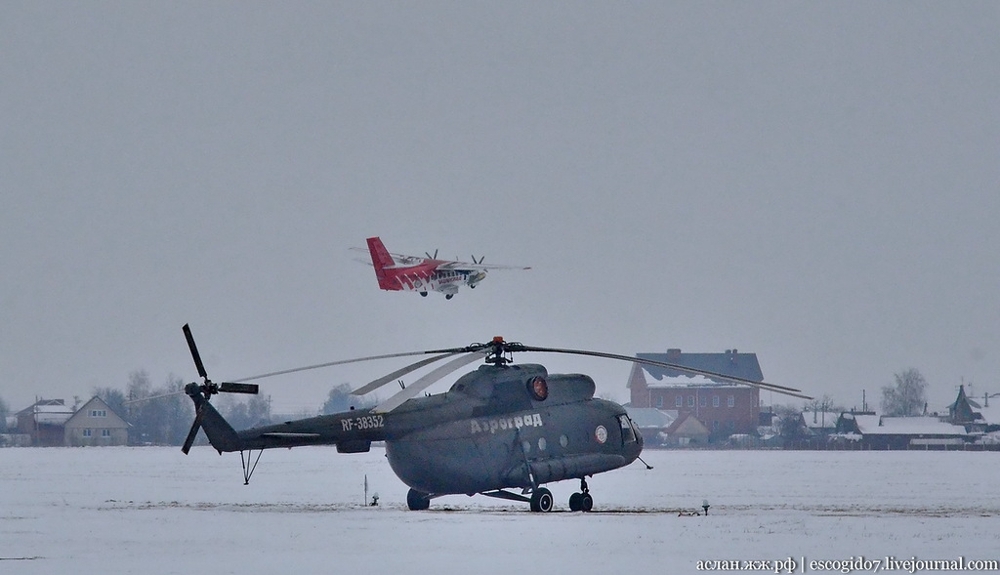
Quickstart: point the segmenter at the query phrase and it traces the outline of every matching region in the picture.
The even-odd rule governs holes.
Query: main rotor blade
[[[135,403],[143,402],[153,400],[174,396],[186,394],[182,389],[177,391],[151,396],[127,400],[122,402],[123,405],[129,405]]]
[[[188,324],[185,324],[182,329],[186,339],[200,377],[207,378],[207,373],[202,362],[191,331]]]
[[[409,365],[371,382],[351,392],[352,395],[360,396],[371,392],[409,373],[434,362],[456,355],[456,353],[448,353],[421,360]]]
[[[428,387],[452,372],[468,364],[481,359],[486,351],[477,351],[460,356],[435,369],[388,399],[375,407],[373,411],[377,413],[383,413],[390,412]]]
[[[187,455],[199,431],[204,414],[204,404],[203,402],[196,411],[196,416],[191,428],[182,447],[182,452]]]
[[[673,363],[664,362],[611,353],[569,349],[547,348],[520,345],[512,351],[525,351],[559,353],[589,356],[607,358],[672,369],[684,372],[733,382],[748,385],[794,397],[809,400],[814,399],[804,394],[798,389],[759,381],[755,381],[743,378],[685,366]]]
[[[421,355],[438,354],[450,354],[461,353],[464,351],[469,351],[469,348],[455,348],[451,349],[430,350],[388,354],[335,361],[301,367],[277,371],[268,373],[235,379],[238,382],[245,382],[287,374],[339,365],[384,359]]]

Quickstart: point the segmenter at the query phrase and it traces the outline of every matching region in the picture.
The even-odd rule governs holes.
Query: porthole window
[[[566,435],[561,435],[559,440],[560,444],[563,448],[566,448],[568,444],[568,439]]]
[[[544,437],[538,439],[538,447],[540,451],[544,451],[546,449],[547,443]]]
[[[532,447],[530,442],[528,441],[523,441],[522,445],[524,453],[530,453]]]

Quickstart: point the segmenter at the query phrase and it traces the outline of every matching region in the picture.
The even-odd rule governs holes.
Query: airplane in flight
[[[367,238],[368,249],[380,289],[391,291],[415,291],[426,297],[429,291],[436,291],[445,294],[445,299],[451,299],[463,285],[473,288],[486,277],[489,270],[504,269],[531,269],[523,266],[483,265],[484,256],[477,259],[473,256],[473,263],[437,259],[437,250],[433,255],[426,253],[427,257],[411,256],[389,253],[380,238],[376,236]]]

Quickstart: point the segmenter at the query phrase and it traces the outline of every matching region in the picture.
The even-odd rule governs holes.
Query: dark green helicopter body
[[[594,397],[596,383],[588,376],[580,374],[549,374],[541,364],[512,364],[507,357],[513,351],[538,351],[579,354],[674,366],[605,353],[529,347],[495,338],[493,342],[455,349],[397,354],[336,363],[409,355],[445,354],[423,360],[357,390],[367,392],[398,376],[449,356],[464,355],[450,363],[467,363],[486,354],[486,364],[460,377],[446,393],[412,398],[421,388],[418,383],[370,410],[352,410],[236,432],[208,402],[211,395],[221,392],[257,393],[257,385],[242,383],[212,383],[207,377],[187,325],[184,331],[204,384],[191,383],[184,388],[196,406],[196,418],[183,449],[186,454],[199,429],[204,429],[212,446],[220,452],[247,452],[272,448],[334,444],[341,453],[368,452],[373,441],[385,441],[386,455],[395,474],[411,488],[406,501],[410,509],[426,509],[431,498],[449,494],[477,494],[529,503],[535,512],[552,509],[552,495],[542,484],[569,479],[580,479],[581,491],[570,498],[570,509],[589,511],[593,503],[585,478],[622,467],[638,459],[643,447],[643,439],[621,405]],[[795,390],[769,384],[742,381],[784,393]],[[253,468],[244,460],[245,481],[249,481]],[[506,490],[520,487],[521,495]],[[436,379],[422,382],[424,387]]]

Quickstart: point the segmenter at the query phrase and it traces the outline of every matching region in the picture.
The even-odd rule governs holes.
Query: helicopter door
[[[620,424],[622,440],[623,444],[633,443],[637,441],[634,429],[628,415],[620,415],[618,418]]]

